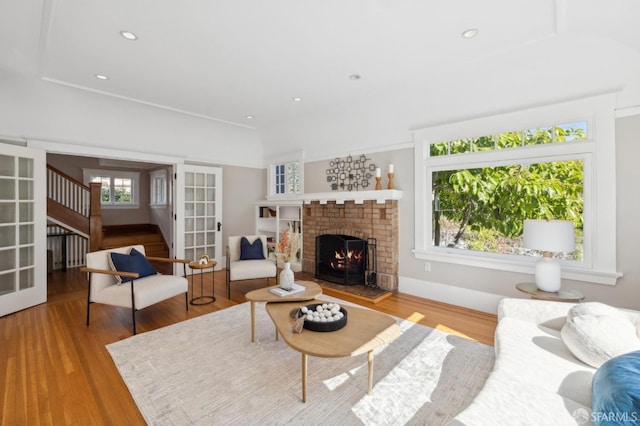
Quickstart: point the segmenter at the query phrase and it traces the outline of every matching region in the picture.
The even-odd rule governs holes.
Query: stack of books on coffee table
[[[305,287],[299,284],[295,283],[293,283],[291,289],[285,289],[281,287],[278,286],[270,288],[269,291],[270,292],[276,295],[281,296],[286,296],[305,291]]]

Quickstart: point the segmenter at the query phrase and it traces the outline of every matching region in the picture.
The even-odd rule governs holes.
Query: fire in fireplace
[[[359,238],[345,235],[331,234],[324,234],[316,237],[316,278],[345,285],[361,284],[365,284],[365,274],[367,266],[367,242]]]

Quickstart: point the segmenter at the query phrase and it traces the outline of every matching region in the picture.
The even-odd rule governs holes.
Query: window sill
[[[445,263],[454,264],[520,273],[534,274],[535,264],[538,258],[530,257],[525,260],[507,260],[502,258],[485,256],[462,255],[449,251],[436,252],[430,251],[415,250],[412,250],[416,259],[420,260],[441,262]],[[616,285],[617,279],[622,277],[622,273],[609,271],[589,270],[579,268],[562,266],[562,278],[565,279],[599,284],[612,286]]]
[[[117,205],[115,204],[102,204],[101,207],[103,209],[137,209],[141,206],[138,204]]]

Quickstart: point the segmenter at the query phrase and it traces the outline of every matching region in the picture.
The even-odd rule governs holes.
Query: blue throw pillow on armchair
[[[640,351],[635,351],[612,358],[604,363],[595,373],[592,382],[592,418],[595,425],[612,425],[635,424],[640,421]]]
[[[149,263],[144,254],[141,253],[134,248],[132,248],[129,254],[124,254],[113,252],[108,253],[111,266],[114,271],[135,272],[139,274],[139,278],[157,274],[157,272],[153,266]],[[130,278],[117,276],[119,283],[123,283],[133,280]]]
[[[256,260],[265,259],[263,249],[262,239],[258,238],[251,244],[246,237],[242,237],[240,241],[240,260]]]

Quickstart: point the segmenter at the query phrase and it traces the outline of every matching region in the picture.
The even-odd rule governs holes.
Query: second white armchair
[[[230,298],[230,286],[231,282],[235,281],[259,279],[265,279],[269,284],[269,278],[276,278],[277,285],[277,270],[276,263],[268,258],[267,239],[265,235],[248,235],[246,236],[232,236],[228,238],[228,244],[226,252],[226,279],[227,297]]]

